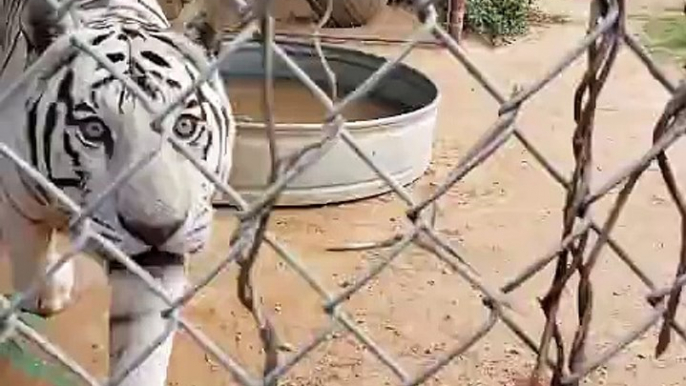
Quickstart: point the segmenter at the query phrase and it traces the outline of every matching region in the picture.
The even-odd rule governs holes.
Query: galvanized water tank
[[[346,127],[357,142],[379,167],[388,172],[401,184],[409,184],[422,175],[428,167],[431,158],[439,101],[439,90],[426,76],[404,64],[400,64],[374,87],[368,97],[393,109],[393,114],[380,118],[347,122]],[[322,159],[287,186],[277,202],[277,206],[298,206],[334,203],[373,196],[389,191],[387,184],[340,139]],[[260,122],[239,122],[233,156],[233,167],[229,182],[249,202],[262,193],[269,176],[270,162],[265,125]],[[386,59],[355,50],[326,45],[324,51],[330,65],[337,76],[338,87],[348,93],[365,80],[384,63]],[[228,91],[231,99],[231,80],[263,77],[261,46],[252,42],[234,53],[220,71],[229,84]],[[323,134],[319,123],[288,122],[276,124],[279,154],[289,154],[319,139]],[[316,83],[326,85],[325,72],[312,46],[304,43],[280,42],[281,46]],[[293,79],[294,75],[281,60],[276,59],[275,77],[281,79]],[[226,197],[217,196],[216,204],[232,204]]]

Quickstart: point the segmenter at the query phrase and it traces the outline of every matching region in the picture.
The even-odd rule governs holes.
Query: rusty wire
[[[5,144],[0,143],[0,155],[42,186],[72,217],[71,225],[80,232],[76,243],[45,273],[50,276],[88,242],[95,244],[141,279],[169,306],[164,315],[175,323],[125,370],[103,382],[96,379],[63,351],[21,320],[18,312],[21,299],[29,296],[47,276],[40,277],[27,293],[17,294],[12,300],[0,296],[0,342],[18,335],[30,340],[87,384],[115,386],[178,326],[243,385],[273,385],[335,331],[348,331],[406,385],[420,384],[475,345],[501,321],[538,356],[530,381],[538,381],[547,367],[552,371],[551,385],[577,385],[586,376],[652,327],[662,323],[655,355],[661,355],[672,341],[672,333],[686,340],[686,330],[675,320],[681,291],[686,282],[686,203],[665,151],[686,132],[686,85],[675,86],[650,58],[643,47],[626,30],[625,0],[591,0],[588,34],[540,78],[527,87],[516,87],[509,98],[501,91],[438,22],[433,2],[416,0],[414,5],[421,25],[401,46],[400,54],[384,63],[372,76],[347,95],[339,97],[334,74],[329,68],[320,46],[320,30],[331,13],[331,1],[313,36],[333,94],[327,95],[276,42],[271,9],[273,0],[255,1],[250,9],[243,1],[233,0],[244,15],[240,33],[222,47],[217,59],[207,67],[195,86],[206,80],[230,54],[256,34],[263,47],[265,74],[262,103],[272,161],[268,187],[259,199],[248,203],[230,186],[200,164],[183,145],[165,133],[161,133],[160,147],[167,140],[238,206],[238,225],[232,235],[225,258],[177,299],[171,298],[150,274],[89,227],[89,215],[94,207],[81,208]],[[426,197],[416,197],[374,162],[344,125],[342,110],[353,101],[365,95],[429,34],[434,36],[500,105],[495,122],[454,166],[447,180]],[[338,142],[344,143],[381,178],[407,206],[408,227],[390,239],[370,245],[350,247],[346,250],[383,249],[381,262],[341,293],[330,293],[287,246],[277,240],[267,226],[274,204],[287,184],[317,162]],[[489,285],[469,263],[472,259],[453,245],[435,228],[435,202],[513,138],[525,147],[556,182],[566,189],[561,238],[543,255],[498,288]],[[412,375],[356,324],[341,306],[362,287],[377,276],[411,245],[416,245],[452,267],[456,275],[480,293],[489,316],[478,329],[429,368]],[[629,48],[645,65],[647,69],[673,96],[654,128],[652,145],[641,158],[627,165],[593,191],[591,187],[594,126],[597,99],[612,70],[620,47]],[[610,234],[639,177],[655,161],[680,216],[682,245],[673,284],[659,289],[620,244]],[[259,291],[250,272],[262,247],[269,247],[322,297],[324,310],[333,322],[283,361],[279,356],[283,345],[268,314],[260,307]],[[266,354],[262,377],[250,373],[205,334],[177,312],[233,262],[239,264],[238,294],[243,305],[253,313]],[[593,315],[594,293],[590,276],[605,245],[611,249],[651,291],[646,300],[654,312],[605,351],[589,357],[586,348],[590,322]],[[571,142],[576,165],[569,179],[546,159],[517,126],[518,113],[525,104],[586,52],[587,66],[573,99],[575,131]],[[283,61],[328,110],[320,140],[292,154],[282,154],[275,139],[273,113],[273,66],[276,59]],[[549,288],[540,304],[547,324],[538,340],[512,318],[513,292],[553,262],[556,268]],[[564,343],[557,318],[561,294],[573,276],[578,276],[578,325],[573,341]],[[590,207],[615,187],[623,185],[605,222],[599,223],[591,215]],[[111,62],[79,35],[55,43],[88,53],[109,70]],[[66,47],[54,47],[0,97],[0,105],[6,103],[13,91],[44,65],[60,58],[48,56]],[[154,156],[154,152],[133,163],[101,193],[101,199],[114,190]],[[124,74],[112,74],[145,103],[145,95]],[[155,112],[159,121],[193,90],[194,86],[162,110]],[[63,15],[74,1],[49,1]]]

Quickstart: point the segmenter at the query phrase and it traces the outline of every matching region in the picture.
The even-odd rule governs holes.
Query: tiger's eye
[[[174,127],[174,131],[175,135],[181,139],[187,139],[191,138],[195,134],[198,129],[199,125],[198,120],[192,117],[187,116],[183,116],[179,118]]]
[[[101,122],[97,120],[90,120],[80,124],[79,128],[81,135],[85,141],[93,143],[98,143],[102,142],[105,138],[107,134],[107,127]]]

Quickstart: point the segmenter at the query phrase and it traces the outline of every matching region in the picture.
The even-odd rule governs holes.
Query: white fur
[[[46,271],[49,266],[56,262],[59,256],[55,250],[53,234],[53,228],[43,222],[33,222],[17,211],[15,207],[7,202],[5,198],[0,208],[0,223],[2,227],[3,244],[12,260],[12,274],[15,290],[27,291],[36,279],[37,275]],[[70,304],[74,285],[74,271],[73,262],[67,262],[47,280],[37,295],[28,301],[27,308],[42,315],[50,315],[62,310]]]
[[[112,287],[111,316],[127,315],[133,313],[140,315],[135,324],[113,325],[110,330],[110,374],[116,376],[123,370],[128,369],[136,358],[140,357],[170,326],[170,321],[162,318],[159,314],[167,308],[165,304],[149,290],[144,283],[130,275],[119,272],[110,275],[110,282]],[[173,334],[170,335],[155,349],[142,365],[138,367],[124,379],[120,386],[165,385],[168,364],[173,345]],[[173,298],[182,295],[186,280],[182,267],[169,267],[155,270],[154,274],[160,277],[162,284]]]

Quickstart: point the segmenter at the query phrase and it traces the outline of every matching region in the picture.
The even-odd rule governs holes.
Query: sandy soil
[[[485,164],[442,198],[438,226],[488,282],[498,287],[552,247],[559,240],[563,191],[516,141],[511,141]],[[475,291],[436,258],[414,247],[402,255],[394,264],[344,305],[357,324],[413,375],[435,363],[439,357],[470,337],[488,317]],[[327,252],[325,248],[351,242],[383,239],[405,226],[402,203],[390,194],[363,201],[319,208],[277,210],[269,229],[299,257],[312,274],[332,293],[340,292],[382,259],[385,253]],[[652,126],[669,96],[629,51],[623,50],[599,104],[595,145],[597,165],[594,181],[595,187],[650,146]],[[411,188],[419,198],[430,192],[482,132],[497,118],[497,105],[450,55],[438,49],[416,49],[406,60],[435,80],[443,96],[432,168]],[[545,9],[570,16],[567,24],[538,27],[514,44],[493,50],[470,40],[464,45],[476,63],[506,92],[516,84],[527,84],[546,72],[585,32],[586,2],[546,0]],[[679,221],[655,167],[641,180],[613,235],[657,284],[667,283],[674,273],[679,249]],[[293,347],[303,347],[330,322],[321,308],[322,299],[266,247],[256,273],[266,308],[272,311],[281,336]],[[594,273],[596,303],[588,350],[589,357],[602,352],[651,313],[643,298],[648,290],[612,252],[605,252]],[[236,268],[232,267],[188,305],[184,314],[255,375],[259,374],[262,359],[251,317],[237,303],[235,285]],[[84,259],[80,265],[82,286],[87,289],[76,307],[48,322],[47,334],[85,367],[99,375],[106,374],[106,308],[108,292],[100,271]],[[426,382],[431,385],[513,385],[530,370],[535,357],[505,325],[499,322],[483,340]],[[335,334],[289,372],[287,385],[394,385],[402,383],[350,334]],[[585,62],[580,60],[524,107],[518,122],[523,131],[558,168],[569,174],[571,163],[572,102],[574,89]],[[659,361],[653,354],[657,331],[655,327],[587,378],[590,385],[686,385],[686,345],[678,340]],[[169,386],[208,386],[235,385],[227,373],[184,334],[179,335],[175,348]],[[547,268],[514,293],[515,319],[535,340],[540,336],[543,319],[536,299],[546,291],[552,272]],[[228,249],[228,235],[234,223],[229,214],[219,213],[212,252],[192,262],[191,273],[195,280],[210,270]],[[574,284],[566,293],[561,318],[565,335],[570,339],[576,325]],[[677,0],[634,0],[629,3],[631,14],[649,13],[682,3]],[[685,177],[684,154],[681,144],[671,151],[680,181]],[[390,58],[398,53],[397,46],[357,46]],[[600,201],[593,211],[601,222],[612,197]],[[675,80],[680,75],[674,63],[662,63]],[[629,27],[638,32],[640,21],[632,19]],[[678,318],[686,323],[684,309]]]

